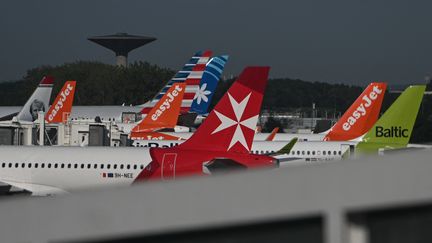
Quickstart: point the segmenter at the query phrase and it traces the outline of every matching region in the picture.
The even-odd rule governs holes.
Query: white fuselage
[[[123,112],[127,112],[140,113],[142,107],[136,106],[73,106],[72,110],[71,119],[92,120],[98,115],[102,120],[109,121],[114,121],[119,122],[122,120],[122,116]],[[20,106],[0,106],[0,117],[6,116],[20,111],[22,107]]]
[[[113,185],[130,185],[140,173],[152,160],[148,149],[138,148],[86,147],[55,147],[29,146],[22,147],[4,146],[0,146],[0,152],[1,156],[0,165],[0,181],[8,184],[34,192],[35,195],[42,195],[53,194],[81,189]]]
[[[340,160],[344,154],[346,154],[348,150],[357,144],[357,142],[333,141],[307,141],[303,142],[297,142],[292,148],[289,154],[282,154],[275,157],[285,161],[303,161],[308,162],[334,160]],[[253,141],[251,152],[255,154],[269,154],[276,153],[286,145],[288,144],[288,141]],[[140,141],[134,141],[133,146],[138,147],[171,147],[182,143],[185,140],[142,140]]]
[[[299,142],[300,141],[323,141],[326,134],[314,134],[294,133],[277,133],[274,138],[273,141],[289,141],[295,138],[297,138]],[[187,139],[193,135],[193,133],[191,132],[162,132],[165,134],[178,137],[182,139]],[[267,139],[270,134],[271,133],[256,133],[254,136],[254,141],[263,141]]]

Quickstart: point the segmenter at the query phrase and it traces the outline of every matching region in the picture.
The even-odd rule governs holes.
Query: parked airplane
[[[167,83],[153,99],[144,104],[136,106],[74,106],[73,112],[70,116],[71,119],[82,119],[93,120],[97,115],[103,120],[121,122],[123,121],[136,122],[142,119],[160,99],[174,82],[184,82],[188,77],[189,79],[187,85],[185,97],[182,107],[182,111],[188,111],[191,106],[193,97],[198,89],[198,85],[201,79],[206,64],[209,60],[212,54],[212,51],[198,51],[173,78],[167,82]],[[13,106],[15,107],[0,107],[0,117],[12,114],[12,111],[17,112],[21,110],[21,107]]]
[[[123,184],[129,185],[133,183],[155,179],[170,180],[189,175],[206,175],[228,170],[238,170],[262,167],[274,167],[277,161],[272,156],[250,154],[255,128],[260,110],[269,71],[269,67],[247,67],[219,102],[200,127],[191,138],[179,146],[168,148],[146,148],[77,147],[14,147],[8,146],[0,147],[1,160],[0,165],[0,182],[29,191],[34,195],[46,195],[72,191],[77,189],[84,188]]]
[[[296,137],[301,141],[346,141],[355,139],[367,133],[376,121],[377,121],[387,86],[386,83],[379,83],[375,82],[368,85],[366,89],[362,93],[347,110],[344,114],[334,126],[326,132],[321,134],[299,134],[277,133],[273,136],[273,141],[289,141]],[[184,140],[191,136],[194,133],[181,133],[159,132],[154,132],[145,136],[141,136],[139,140]],[[255,141],[262,141],[266,140],[272,134],[266,133],[257,133],[255,136]],[[136,143],[145,143],[145,141],[136,141]]]
[[[201,80],[200,87],[195,94],[190,111],[188,111],[202,116],[206,114],[219,80],[223,71],[225,64],[228,59],[228,55],[218,56],[211,59],[206,66]],[[181,109],[178,103],[179,108],[171,109],[166,111],[165,117],[158,121],[157,125],[154,124],[155,122],[145,118],[138,125],[134,126],[132,130],[123,124],[122,127],[125,133],[130,133],[130,138],[135,139],[148,139],[155,136],[161,132],[173,131],[177,133],[180,132],[188,132],[190,131],[189,127],[180,126],[176,126]],[[157,103],[149,113],[156,112],[161,103]],[[161,100],[168,98],[164,96]],[[187,78],[185,83],[189,82]],[[172,105],[176,107],[176,104]]]
[[[425,88],[425,86],[420,85],[418,86],[411,86],[404,91],[382,116],[363,137],[357,140],[347,141],[297,141],[288,154],[282,155],[278,155],[277,158],[283,161],[321,161],[332,160],[369,153],[377,154],[380,150],[397,149],[407,147],[422,99]],[[260,141],[254,140],[252,145],[251,152],[255,154],[269,154],[274,153],[284,147],[288,143],[285,141]],[[181,144],[184,140],[148,140],[146,141],[134,141],[133,146],[140,147],[171,147]],[[354,131],[348,129],[341,133],[340,136],[351,136]]]
[[[8,113],[12,110],[6,109],[6,113],[2,113],[2,115],[5,115],[0,118],[0,121],[10,121],[15,118],[19,122],[32,122],[37,119],[38,113],[40,111],[44,111],[48,110],[48,106],[52,91],[54,80],[54,78],[50,76],[43,77],[38,86],[31,96],[27,101],[23,107],[16,107],[13,113]],[[3,107],[0,107],[1,111]]]

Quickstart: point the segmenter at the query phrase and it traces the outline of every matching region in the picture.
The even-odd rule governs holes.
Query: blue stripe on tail
[[[197,92],[195,95],[193,102],[191,106],[190,112],[194,112],[198,114],[198,115],[202,115],[208,113],[208,108],[211,102],[211,100],[216,89],[218,82],[219,81],[225,65],[228,60],[229,56],[227,54],[222,56],[218,56],[211,59],[207,64],[205,69]]]

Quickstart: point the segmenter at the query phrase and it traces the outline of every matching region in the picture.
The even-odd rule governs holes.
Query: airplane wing
[[[215,159],[203,164],[203,169],[204,173],[209,174],[216,174],[222,172],[222,173],[234,171],[239,170],[245,170],[248,168],[247,167],[231,159],[221,158],[215,158]]]
[[[5,180],[1,180],[0,182],[2,182],[11,186],[22,189],[28,191],[32,193],[32,196],[45,196],[55,194],[62,194],[67,193],[67,192],[61,189],[54,187],[43,185],[29,183],[13,182],[15,181]]]

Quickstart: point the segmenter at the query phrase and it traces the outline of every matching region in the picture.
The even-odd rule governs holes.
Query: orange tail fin
[[[355,101],[344,114],[340,119],[330,130],[324,139],[327,141],[348,141],[360,137],[369,131],[376,122],[378,118],[386,88],[387,87],[386,83],[371,83]]]
[[[75,90],[76,85],[76,81],[66,81],[64,85],[58,94],[45,116],[45,123],[62,123],[66,122],[68,118],[71,113]]]
[[[168,90],[165,94],[152,109],[147,115],[138,125],[133,128],[131,132],[131,136],[138,135],[133,133],[155,131],[156,129],[167,128],[174,128],[177,123],[183,98],[186,88],[186,83],[174,83]]]
[[[273,141],[274,139],[274,138],[279,130],[279,127],[275,127],[266,139],[266,141]]]

